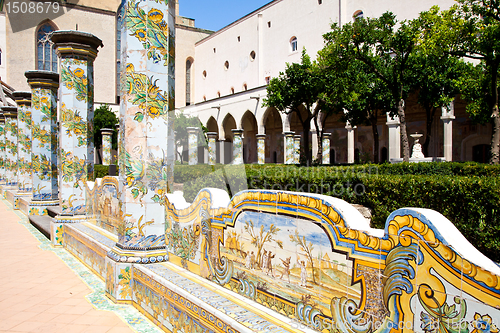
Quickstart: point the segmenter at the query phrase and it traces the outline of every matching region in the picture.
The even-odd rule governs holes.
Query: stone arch
[[[219,133],[219,127],[217,123],[217,122],[213,116],[210,116],[210,117],[207,122],[206,125],[208,132],[214,132]]]
[[[274,108],[268,108],[264,113],[262,120],[263,128],[263,132],[266,136],[265,141],[265,159],[266,163],[284,163],[283,122],[283,118],[281,113]]]
[[[193,67],[194,61],[193,57],[190,56],[186,58],[185,69],[185,94],[186,106],[189,106],[192,102],[193,98],[192,90],[193,92],[193,72],[194,74]]]
[[[244,114],[241,120],[241,127],[243,130],[243,158],[245,164],[256,163],[257,161],[257,143],[256,136],[258,132],[258,128],[257,121],[255,115],[251,111],[247,110]]]
[[[461,147],[461,161],[472,161],[473,159],[473,147],[479,145],[483,144],[490,145],[491,143],[491,135],[476,134],[472,134],[462,140]]]
[[[223,155],[224,157],[222,162],[225,164],[231,163],[232,159],[232,148],[233,136],[232,129],[237,129],[235,118],[228,112],[224,118],[221,125],[219,135],[219,139],[224,140],[223,149]]]

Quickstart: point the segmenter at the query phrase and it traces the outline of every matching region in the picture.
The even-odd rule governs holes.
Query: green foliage
[[[98,178],[102,178],[109,175],[109,166],[107,165],[100,165],[96,164],[95,166],[94,164],[94,181]],[[119,171],[117,166],[117,176]]]
[[[327,167],[302,167],[283,165],[246,165],[247,184],[249,189],[269,189],[316,193],[335,196],[354,204],[359,204],[373,209],[372,226],[378,228],[384,228],[387,217],[395,210],[406,207],[428,208],[438,211],[451,221],[477,249],[495,261],[500,261],[500,220],[499,216],[500,188],[500,166],[471,163],[411,163],[353,166]],[[226,180],[236,181],[238,175],[230,168],[224,168],[225,173],[218,171],[184,184],[184,196],[191,202],[202,188],[211,187],[227,189]]]
[[[106,104],[102,105],[94,111],[94,123],[93,130],[94,146],[99,149],[102,145],[102,139],[101,128],[108,128],[113,130],[112,141],[112,148],[117,150],[117,135],[116,124],[118,124],[118,120],[115,114],[109,107],[109,105]]]

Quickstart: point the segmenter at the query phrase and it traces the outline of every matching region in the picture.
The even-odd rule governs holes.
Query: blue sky
[[[195,27],[216,31],[224,27],[251,12],[272,1],[270,0],[213,0],[209,1],[205,0],[179,0],[179,14],[182,16],[195,19]]]

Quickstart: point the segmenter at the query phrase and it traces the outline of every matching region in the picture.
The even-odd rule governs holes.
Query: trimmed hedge
[[[109,165],[96,165],[98,164],[94,165],[94,181],[98,178],[102,178],[109,175]],[[117,176],[118,174],[118,166],[117,168]]]
[[[245,166],[246,173],[236,166],[227,166],[212,173],[204,174],[198,178],[184,183],[184,195],[187,201],[192,201],[200,189],[207,187],[215,187],[227,190],[231,196],[245,187],[245,182],[249,189],[268,189],[309,192],[329,195],[341,198],[351,203],[362,205],[373,209],[372,226],[378,228],[384,228],[386,219],[393,210],[405,207],[416,207],[434,209],[449,219],[476,248],[494,261],[500,262],[500,167],[470,163],[433,163],[405,164],[392,165],[375,165],[332,167],[302,167],[277,165],[269,166],[249,165]],[[189,175],[191,171],[183,170],[183,175]]]

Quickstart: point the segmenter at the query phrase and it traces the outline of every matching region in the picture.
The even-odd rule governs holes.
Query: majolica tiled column
[[[17,152],[18,154],[17,139],[18,132],[17,125],[17,107],[7,106],[2,106],[1,109],[5,118],[5,136],[6,158],[5,169],[6,167],[6,186],[14,186],[17,188],[18,179],[17,174],[18,167]]]
[[[111,162],[111,158],[112,140],[113,130],[108,128],[103,128],[101,129],[102,141],[102,164],[105,165],[110,165],[112,161]]]
[[[330,164],[330,145],[331,133],[323,133],[322,146],[322,164]]]
[[[59,158],[58,162],[59,170],[58,180],[59,184],[59,196],[61,215],[57,217],[58,222],[72,222],[85,220],[86,204],[86,181],[93,178],[94,160],[94,148],[92,134],[94,111],[94,67],[93,63],[97,55],[97,48],[102,45],[101,40],[92,34],[78,31],[59,31],[53,33],[51,37],[59,59],[60,67],[60,79],[59,96],[60,100],[59,135]]]
[[[243,130],[239,129],[234,129],[232,130],[233,134],[233,164],[238,165],[243,164],[243,142],[242,138]]]
[[[215,132],[209,132],[207,133],[208,141],[208,164],[211,165],[215,165],[216,163],[216,143],[217,133]]]
[[[295,164],[299,164],[300,162],[300,144],[302,136],[300,135],[294,135],[294,162]]]
[[[27,71],[25,75],[32,90],[32,125],[31,129],[32,149],[32,154],[31,158],[32,170],[33,197],[29,207],[29,215],[47,215],[47,207],[58,205],[57,162],[57,90],[59,86],[59,74],[47,71]]]
[[[284,155],[285,164],[294,164],[295,162],[295,152],[294,133],[296,132],[291,131],[289,132],[284,132],[285,140],[285,157]]]
[[[3,112],[0,111],[0,182],[3,186],[4,185],[6,181],[5,176],[6,172],[5,167],[5,152],[6,154],[5,147],[5,119],[3,116]]]
[[[257,136],[256,134],[257,142],[258,160],[258,164],[265,164],[265,141],[266,135],[264,134],[258,134]]]
[[[188,136],[189,156],[189,165],[197,165],[198,163],[198,128],[196,127],[187,127]]]
[[[347,148],[348,152],[347,157],[348,155],[347,163],[351,164],[355,162],[355,152],[354,133],[354,129],[357,127],[352,127],[350,123],[348,121],[345,127],[348,133],[347,134]]]
[[[21,91],[12,93],[18,106],[18,116],[17,120],[18,132],[18,188],[19,192],[29,192],[31,196],[32,189],[31,154],[31,147],[32,143],[31,136],[31,92],[19,92]]]
[[[117,14],[123,18],[121,29],[121,84],[119,166],[120,199],[123,227],[119,229],[118,242],[108,254],[106,261],[107,274],[115,279],[107,284],[106,293],[111,297],[118,300],[131,300],[131,296],[120,292],[123,287],[119,282],[120,271],[129,268],[132,263],[147,263],[164,261],[168,257],[165,241],[165,211],[166,194],[173,191],[173,171],[175,155],[175,147],[173,121],[175,84],[174,80],[175,10],[175,1],[155,1],[123,0]]]

